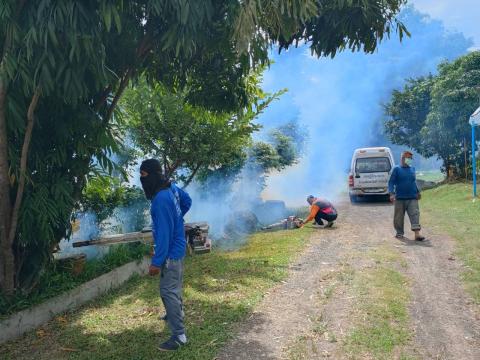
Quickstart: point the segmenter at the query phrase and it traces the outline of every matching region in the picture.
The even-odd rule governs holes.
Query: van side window
[[[372,157],[368,158],[359,158],[356,160],[355,171],[358,173],[363,173],[384,172],[389,172],[391,169],[391,165],[390,161],[388,157]]]

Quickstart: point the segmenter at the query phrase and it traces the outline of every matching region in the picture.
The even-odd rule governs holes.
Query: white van
[[[378,195],[388,196],[388,183],[389,177],[394,166],[394,160],[391,150],[387,147],[372,147],[370,148],[361,148],[355,150],[352,158],[349,176],[349,195],[352,203],[357,201],[359,197]]]

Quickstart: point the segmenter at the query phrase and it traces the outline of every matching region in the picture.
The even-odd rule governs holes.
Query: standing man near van
[[[166,319],[172,334],[171,338],[160,345],[158,350],[167,351],[176,350],[187,343],[184,324],[184,315],[182,307],[183,261],[186,250],[186,242],[183,217],[189,209],[192,201],[188,194],[165,178],[160,162],[155,159],[149,159],[142,162],[140,169],[140,180],[147,199],[151,200],[151,211],[154,246],[154,253],[149,270],[149,275],[154,276],[160,273],[160,295],[166,311]]]
[[[408,215],[410,220],[412,230],[415,234],[415,240],[422,241],[425,239],[420,233],[421,227],[419,219],[420,215],[418,200],[422,197],[416,183],[416,178],[415,169],[412,165],[413,159],[413,154],[408,151],[404,151],[401,156],[401,165],[394,167],[388,183],[388,188],[390,195],[390,201],[394,203],[394,226],[397,238],[403,238],[404,234],[404,223],[405,211]]]

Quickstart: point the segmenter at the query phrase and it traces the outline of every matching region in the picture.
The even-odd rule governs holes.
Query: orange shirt
[[[318,212],[321,211],[328,213],[336,213],[336,211],[332,204],[327,200],[320,198],[316,198],[311,206],[311,208],[309,216],[305,219],[304,224],[314,219]]]
[[[314,204],[312,204],[309,216],[305,219],[304,224],[314,219],[320,209],[320,207],[318,205]]]

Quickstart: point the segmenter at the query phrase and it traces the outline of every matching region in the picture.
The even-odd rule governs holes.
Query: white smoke
[[[289,90],[279,101],[273,103],[258,120],[267,130],[291,119],[297,119],[304,128],[308,129],[309,137],[305,156],[298,165],[283,172],[270,175],[264,197],[284,199],[291,205],[302,204],[308,194],[319,195],[333,200],[347,188],[346,170],[349,166],[353,150],[358,147],[390,145],[381,135],[383,109],[382,104],[388,101],[392,90],[402,86],[406,78],[415,77],[435,72],[438,64],[446,59],[451,60],[467,52],[472,43],[461,34],[448,32],[440,21],[433,20],[408,6],[400,16],[412,34],[411,38],[405,38],[401,44],[396,37],[382,43],[375,54],[352,53],[346,52],[338,54],[334,59],[312,57],[308,48],[304,47],[273,55],[274,63],[264,76],[264,89],[269,92],[283,87]]]

